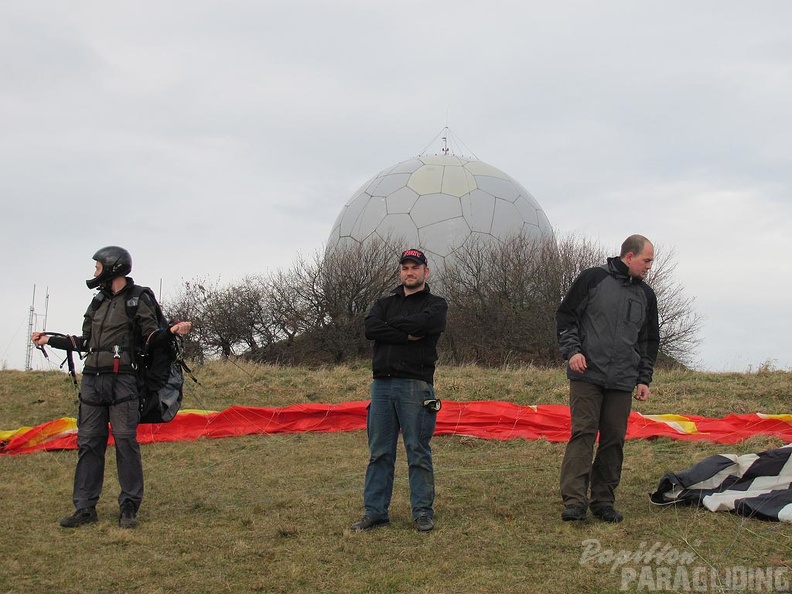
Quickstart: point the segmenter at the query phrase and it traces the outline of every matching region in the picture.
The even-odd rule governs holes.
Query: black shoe
[[[130,501],[126,501],[121,505],[119,519],[119,528],[129,529],[137,527],[136,510],[135,505]]]
[[[607,506],[592,511],[593,515],[602,521],[609,523],[619,523],[623,521],[623,515],[617,511],[611,506]]]
[[[567,505],[562,512],[561,517],[562,521],[581,521],[586,520],[587,515],[587,511],[586,507],[579,505]]]
[[[379,527],[386,526],[390,524],[389,518],[377,519],[364,515],[362,519],[351,526],[350,529],[355,532],[366,531]]]
[[[427,532],[433,530],[434,526],[433,518],[426,516],[419,516],[415,521],[416,529],[420,532]]]
[[[73,515],[62,518],[59,523],[61,527],[68,528],[73,528],[88,524],[98,522],[98,516],[95,507],[91,507],[89,508],[83,508],[77,509]]]

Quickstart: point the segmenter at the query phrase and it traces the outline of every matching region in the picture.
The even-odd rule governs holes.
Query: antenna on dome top
[[[478,160],[478,158],[459,138],[448,126],[445,126],[432,140],[420,154],[425,156],[429,149],[439,138],[441,141],[440,154],[446,156],[450,154],[457,156],[466,156],[461,150],[455,150],[453,145],[464,146],[468,155],[474,159]]]

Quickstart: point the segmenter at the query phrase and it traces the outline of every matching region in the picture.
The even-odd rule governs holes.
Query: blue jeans
[[[433,517],[434,479],[430,440],[434,432],[436,421],[436,413],[423,406],[423,401],[435,398],[433,386],[422,380],[395,378],[391,379],[374,379],[371,385],[371,400],[367,416],[367,430],[370,454],[366,475],[364,493],[365,515],[375,519],[387,519],[392,494],[398,436],[401,430],[407,456],[410,493],[413,519],[423,516]]]

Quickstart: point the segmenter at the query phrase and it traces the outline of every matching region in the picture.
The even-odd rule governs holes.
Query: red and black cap
[[[404,251],[401,255],[400,260],[400,264],[403,264],[407,261],[411,261],[415,262],[419,264],[427,265],[427,260],[423,252],[419,250],[415,249],[409,249]]]

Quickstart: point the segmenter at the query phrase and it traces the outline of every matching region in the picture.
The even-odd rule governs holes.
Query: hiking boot
[[[89,508],[81,508],[76,510],[73,515],[62,518],[59,522],[60,526],[66,528],[73,528],[88,524],[98,522],[98,516],[95,507],[91,507]]]
[[[427,516],[419,516],[415,521],[416,529],[420,532],[426,532],[431,531],[434,527],[434,523],[432,518]]]
[[[362,519],[351,526],[350,529],[356,532],[367,531],[375,528],[389,525],[390,523],[389,518],[377,519],[364,515]]]
[[[561,517],[562,521],[581,521],[586,520],[587,515],[587,511],[586,507],[579,505],[567,505],[562,512]]]
[[[119,519],[119,528],[129,529],[134,528],[137,526],[136,512],[135,505],[130,501],[126,501],[121,505]]]
[[[591,511],[596,518],[597,518],[604,522],[611,523],[619,523],[623,521],[623,515],[617,511],[611,506],[608,506]]]

